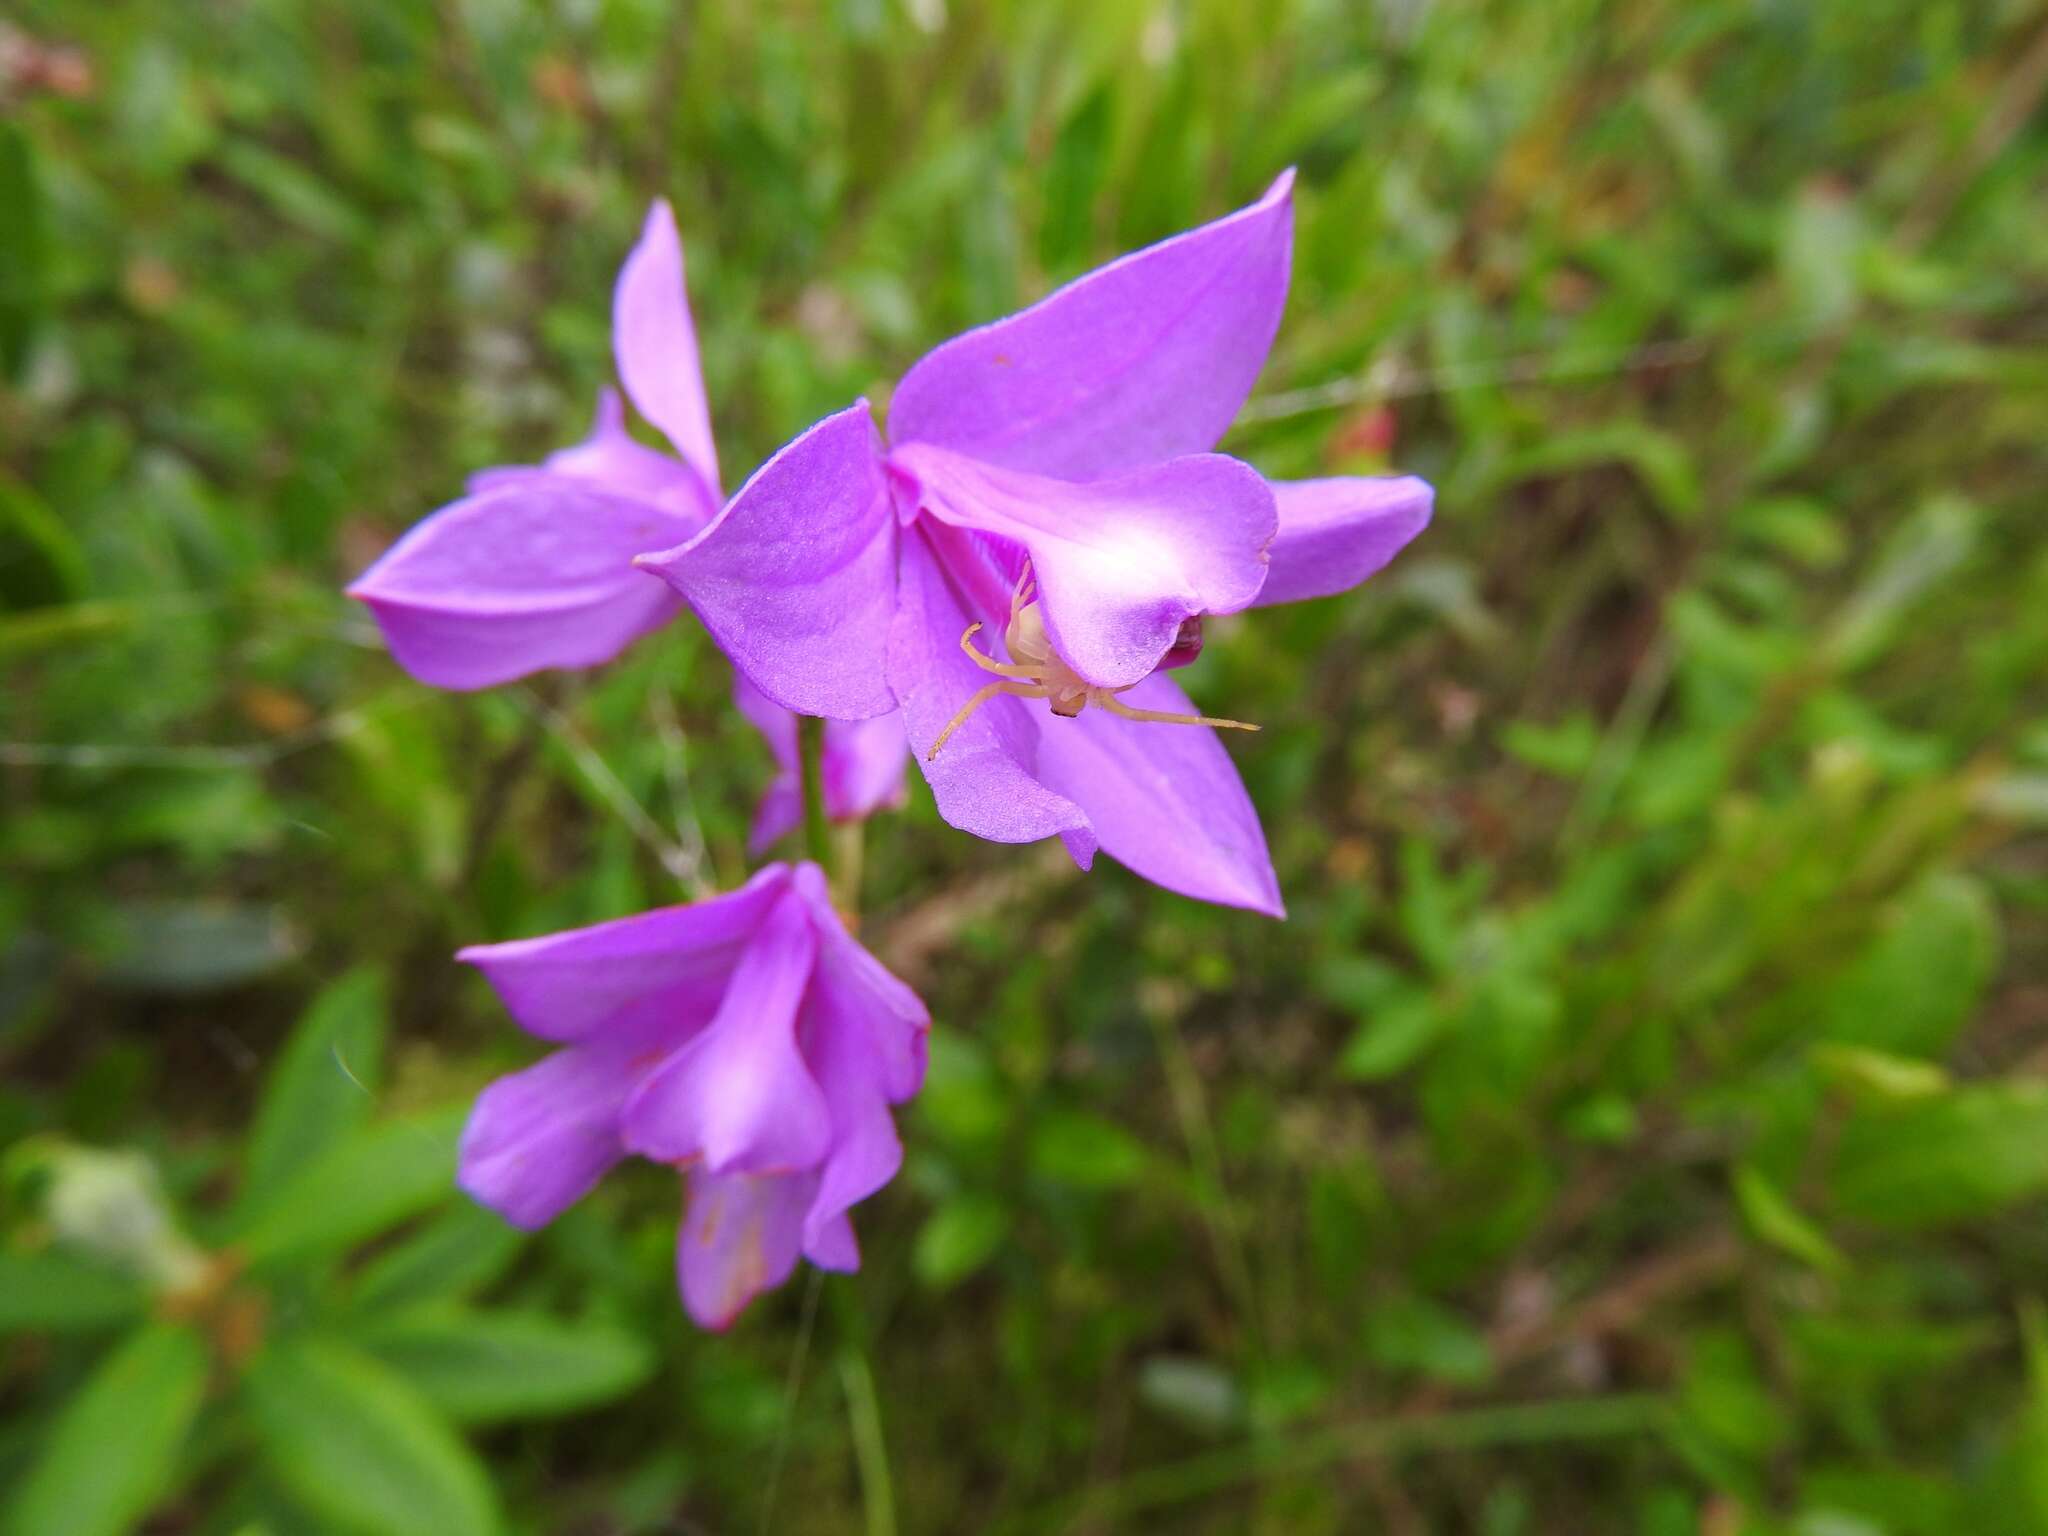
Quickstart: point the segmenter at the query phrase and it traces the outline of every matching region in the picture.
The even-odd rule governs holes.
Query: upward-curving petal
[[[678,611],[673,595],[632,566],[637,552],[689,534],[694,524],[651,502],[612,494],[581,480],[542,471],[506,472],[487,489],[443,508],[413,528],[347,590],[369,607],[398,662],[417,679],[438,687],[467,690],[502,683],[545,668],[590,666],[606,661]]]
[[[1078,484],[986,465],[952,452],[922,444],[899,448],[890,456],[893,469],[916,483],[921,507],[943,522],[1010,540],[1029,553],[1047,635],[1062,658],[1089,682],[1110,688],[1133,684],[1151,673],[1175,642],[1184,620],[1201,614],[1234,612],[1252,604],[1266,578],[1266,548],[1276,530],[1273,496],[1262,477],[1238,460],[1214,454],[1189,455],[1106,480]]]
[[[1269,551],[1270,570],[1257,607],[1329,595],[1351,589],[1379,571],[1430,523],[1434,490],[1416,477],[1338,477],[1291,482],[1271,481],[1278,509],[1278,532]]]
[[[956,337],[928,354],[902,380],[891,403],[889,422],[892,443],[929,442],[1006,467],[1069,479],[1094,479],[1213,447],[1247,398],[1277,330],[1288,286],[1292,223],[1290,170],[1254,205],[1087,273],[1027,310]]]
[[[1039,775],[1048,786],[1072,798],[1085,810],[1104,851],[1151,882],[1187,896],[1283,917],[1284,908],[1258,816],[1216,731],[1206,726],[1131,722],[1090,708],[1071,720],[1041,710],[1031,717],[1041,733],[1036,757]],[[1184,714],[1196,712],[1184,692],[1167,676],[1159,673],[1121,697],[1133,707]]]
[[[650,207],[641,236],[621,268],[613,299],[614,354],[620,378],[640,414],[657,427],[715,494],[720,481],[695,332],[688,303],[682,245],[672,211],[665,200],[657,199]]]
[[[622,1135],[630,1150],[660,1162],[700,1162],[711,1173],[784,1173],[816,1167],[830,1147],[827,1106],[801,1055],[797,1027],[818,945],[805,904],[795,893],[783,894],[742,952],[713,1020],[641,1085],[627,1104],[622,1119]]]
[[[669,1027],[678,1042],[714,1016],[744,947],[788,887],[790,867],[777,863],[766,866],[738,890],[693,904],[674,906],[543,937],[464,948],[455,957],[482,970],[519,1026],[542,1039],[569,1042],[639,1036],[643,1029]]]
[[[539,467],[546,471],[592,482],[598,489],[651,502],[685,520],[693,528],[708,522],[718,509],[717,493],[685,461],[641,444],[626,430],[623,405],[615,389],[601,389],[592,429],[584,441],[550,454]],[[488,468],[469,477],[466,488],[474,494],[514,483],[532,472],[530,466]]]
[[[793,711],[833,718],[862,720],[895,707],[881,665],[896,601],[896,519],[886,487],[879,442],[866,400],[814,425],[758,469],[709,526],[686,543],[637,560],[687,599],[725,652],[769,699]]]

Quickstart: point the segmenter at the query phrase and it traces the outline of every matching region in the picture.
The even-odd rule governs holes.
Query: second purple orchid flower
[[[811,864],[769,866],[732,894],[544,937],[465,949],[523,1028],[563,1048],[484,1090],[461,1138],[459,1180],[474,1197],[521,1227],[548,1223],[629,1153],[674,1166],[687,1177],[687,1209],[677,1243],[677,1281],[687,1310],[703,1327],[726,1327],[755,1295],[786,1280],[800,1255],[825,1269],[856,1269],[859,1253],[847,1210],[893,1178],[902,1156],[889,1110],[921,1084],[928,1016],[921,1001],[856,942],[832,907],[823,871]],[[544,669],[596,666],[680,612],[679,599],[631,564],[636,553],[700,532],[719,509],[718,469],[687,299],[681,242],[667,204],[657,202],[620,274],[614,297],[614,356],[627,397],[678,451],[674,457],[644,446],[627,433],[620,396],[604,390],[591,437],[533,467],[489,469],[472,478],[467,495],[413,528],[349,590],[372,610],[398,662],[423,682],[450,689],[484,688]],[[822,742],[823,797],[829,818],[855,821],[904,799],[905,730],[898,715],[827,723]],[[779,769],[755,816],[749,843],[757,853],[801,818],[797,720],[739,675],[734,700],[767,739]]]
[[[500,684],[546,669],[594,667],[679,615],[683,605],[672,592],[633,567],[635,555],[696,536],[720,510],[719,470],[687,293],[682,245],[670,207],[657,200],[620,272],[613,300],[613,348],[620,381],[633,405],[676,448],[673,456],[645,446],[627,433],[620,395],[602,390],[591,436],[533,466],[493,468],[473,476],[465,496],[416,525],[348,589],[371,610],[394,656],[415,678],[434,686],[465,691]],[[906,737],[900,716],[828,722],[824,746],[827,814],[833,821],[857,820],[902,804]],[[756,815],[749,845],[757,853],[792,828],[799,817],[795,721],[741,676],[735,702],[767,739],[779,767]]]

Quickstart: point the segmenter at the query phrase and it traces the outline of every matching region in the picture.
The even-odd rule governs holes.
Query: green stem
[[[798,738],[803,809],[804,842],[807,856],[831,874],[834,867],[829,826],[824,802],[823,779],[823,752],[824,720],[811,716],[798,716]]]
[[[867,1536],[897,1536],[892,1480],[876,1390],[865,1347],[851,1343],[840,1353],[839,1364],[862,1493]]]
[[[850,923],[857,918],[863,857],[863,823],[857,820],[833,826],[827,818],[823,788],[824,721],[816,717],[798,716],[798,734],[805,854],[825,871],[835,904]]]

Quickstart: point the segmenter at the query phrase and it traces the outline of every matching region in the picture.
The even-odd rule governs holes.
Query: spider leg
[[[1257,731],[1261,728],[1254,724],[1219,718],[1157,711],[1134,708],[1124,703],[1110,690],[1095,690],[1093,697],[1104,710],[1118,717],[1140,722],[1196,725]]]
[[[1031,680],[1037,676],[1036,671],[1018,664],[997,662],[991,657],[976,649],[969,643],[972,636],[983,627],[978,620],[964,632],[960,641],[963,651],[982,669],[1002,677]]]
[[[944,728],[926,754],[926,761],[932,761],[949,738],[979,707],[996,695],[1008,695],[1026,698],[1041,698],[1049,696],[1049,690],[1041,685],[1029,685],[1008,680],[994,682],[977,691]]]
[[[1025,560],[1016,585],[1012,590],[1009,622],[1014,625],[1020,612],[1028,604],[1035,589],[1035,580],[1028,556]]]

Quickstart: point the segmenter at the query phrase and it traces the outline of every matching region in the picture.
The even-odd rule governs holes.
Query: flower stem
[[[798,716],[798,740],[805,854],[825,871],[835,904],[850,923],[857,921],[863,860],[864,824],[858,819],[834,825],[828,821],[823,788],[824,720],[816,717]]]
[[[798,740],[803,813],[804,842],[807,856],[831,874],[834,870],[830,832],[824,800],[823,781],[823,754],[824,722],[820,717],[798,716]]]

